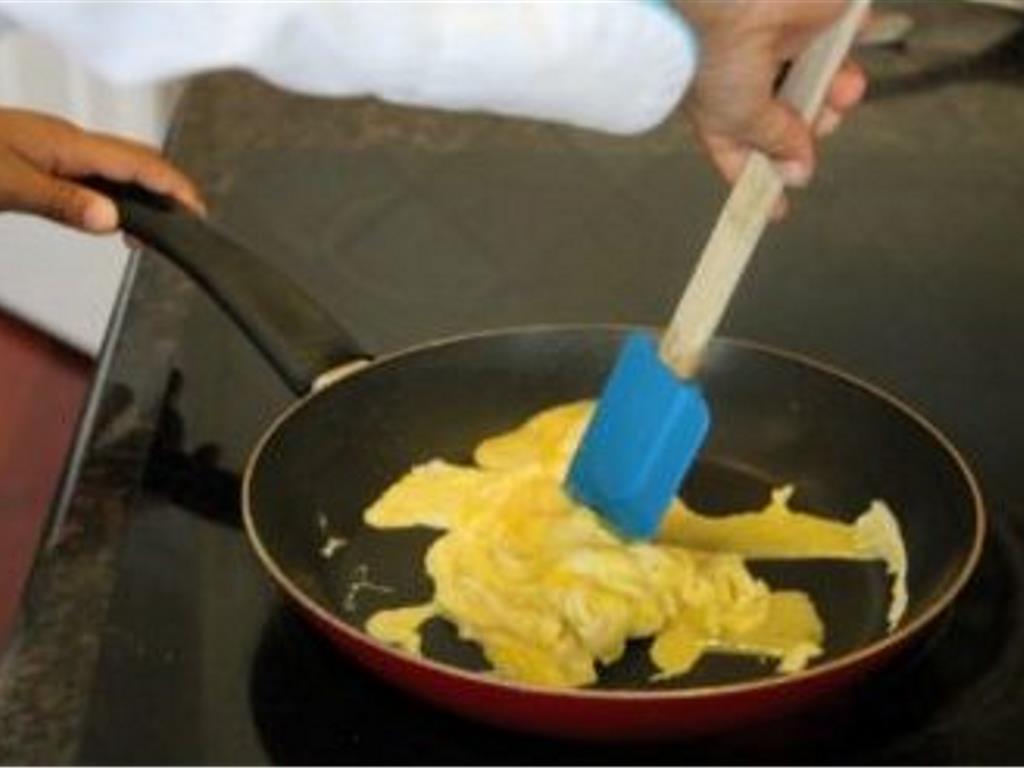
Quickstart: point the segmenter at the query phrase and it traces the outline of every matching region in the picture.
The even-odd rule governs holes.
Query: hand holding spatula
[[[624,536],[652,537],[696,457],[710,426],[710,413],[696,377],[704,353],[783,190],[783,182],[770,159],[754,151],[728,199],[659,346],[647,334],[635,333],[627,339],[571,466],[567,479],[568,490],[576,499],[602,513]],[[794,106],[808,123],[812,123],[870,5],[870,0],[852,0],[841,18],[817,38],[792,66],[781,88],[779,96]]]

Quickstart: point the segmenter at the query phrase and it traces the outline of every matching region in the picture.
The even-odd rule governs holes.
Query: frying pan
[[[622,660],[602,671],[600,682],[586,689],[550,689],[502,681],[491,675],[478,648],[460,640],[451,625],[435,618],[425,629],[425,658],[415,658],[377,642],[361,630],[368,616],[379,609],[426,601],[431,593],[422,558],[438,533],[419,529],[381,532],[362,525],[362,512],[386,487],[416,464],[435,457],[466,463],[480,439],[511,428],[543,407],[597,395],[628,328],[621,326],[552,326],[499,330],[433,342],[371,360],[298,286],[214,227],[169,202],[132,187],[93,182],[118,203],[124,228],[168,257],[211,293],[299,396],[270,427],[253,452],[243,484],[243,517],[250,544],[271,578],[306,618],[342,651],[394,684],[439,705],[500,726],[568,737],[626,739],[696,735],[784,714],[839,692],[916,643],[949,607],[977,564],[986,527],[981,495],[965,462],[942,434],[909,407],[867,383],[806,358],[753,343],[719,340],[712,345],[701,376],[716,422],[708,443],[681,493],[692,506],[710,513],[759,507],[773,487],[794,483],[797,507],[827,510],[850,522],[876,497],[888,501],[900,523],[908,551],[910,603],[900,626],[888,633],[885,620],[890,586],[882,564],[830,562],[752,563],[751,569],[775,587],[806,589],[817,605],[827,628],[825,655],[803,673],[777,676],[769,663],[749,658],[707,655],[690,675],[654,683],[643,643],[633,643]]]

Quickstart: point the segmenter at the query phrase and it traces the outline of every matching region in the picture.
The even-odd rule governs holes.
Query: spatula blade
[[[630,538],[649,538],[656,533],[663,517],[704,441],[710,425],[710,413],[699,385],[693,381],[683,381],[660,359],[654,339],[647,334],[633,333],[628,336],[572,463],[566,480],[568,490],[575,499],[600,513],[621,533]]]

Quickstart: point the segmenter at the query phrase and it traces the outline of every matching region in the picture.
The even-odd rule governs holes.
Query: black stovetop
[[[611,762],[1020,762],[1024,755],[1024,484],[1017,459],[1024,434],[1024,301],[1024,229],[1020,221],[1024,191],[1024,56],[1000,50],[996,73],[940,65],[929,81],[928,57],[959,56],[961,39],[941,27],[916,50],[878,54],[870,61],[880,80],[878,96],[826,150],[820,177],[787,223],[768,236],[731,310],[724,330],[820,357],[876,382],[918,406],[949,434],[978,472],[993,528],[978,574],[926,647],[847,695],[806,715],[715,739],[629,748],[558,743],[478,726],[419,703],[369,677],[303,624],[271,589],[238,527],[237,480],[248,448],[289,397],[281,384],[207,299],[190,294],[180,302],[173,370],[138,374],[138,387],[165,390],[155,442],[119,539],[109,609],[101,616],[100,649],[74,758],[86,763]],[[172,150],[210,189],[216,218],[290,269],[375,353],[458,330],[536,321],[619,320],[656,323],[666,315],[721,200],[721,191],[683,133],[673,126],[633,142],[483,118],[427,116],[367,103],[340,105],[289,97],[240,77],[202,81],[187,96]],[[571,296],[558,289],[569,279],[578,287]],[[157,267],[144,256],[141,275]]]

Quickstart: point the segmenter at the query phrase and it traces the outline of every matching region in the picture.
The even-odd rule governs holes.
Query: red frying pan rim
[[[244,474],[242,508],[246,533],[257,556],[279,587],[297,604],[334,630],[403,662],[425,666],[440,674],[462,678],[470,684],[491,685],[532,696],[569,697],[602,700],[634,699],[655,700],[724,696],[768,689],[783,689],[852,668],[910,639],[938,617],[954,600],[968,582],[980,559],[987,528],[985,508],[979,487],[969,467],[951,441],[927,419],[904,402],[878,387],[834,367],[804,355],[757,342],[727,338],[717,339],[733,347],[743,348],[792,361],[847,382],[890,404],[927,431],[951,457],[963,476],[973,500],[975,532],[968,557],[950,586],[915,619],[882,638],[860,648],[797,673],[730,684],[666,690],[611,690],[544,687],[519,683],[468,671],[423,657],[416,657],[387,645],[356,629],[304,593],[287,575],[263,545],[254,522],[250,495],[253,476],[263,450],[282,424],[323,392],[362,372],[426,350],[472,339],[559,331],[588,330],[631,331],[638,327],[624,324],[565,324],[510,327],[437,339],[382,356],[333,380],[322,389],[312,391],[284,410],[263,433],[250,457]]]

